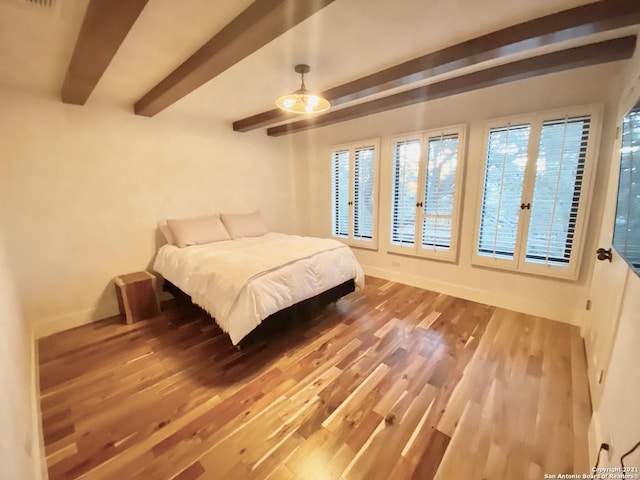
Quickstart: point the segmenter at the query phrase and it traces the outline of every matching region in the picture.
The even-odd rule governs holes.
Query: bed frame
[[[350,279],[315,296],[292,305],[273,314],[266,318],[253,330],[240,341],[237,346],[240,349],[244,346],[260,338],[264,338],[290,328],[295,324],[309,320],[318,314],[324,307],[350,293],[355,291],[355,283],[354,279]],[[181,289],[165,279],[162,288],[171,294],[177,299],[187,301],[193,303],[190,296],[182,291]]]

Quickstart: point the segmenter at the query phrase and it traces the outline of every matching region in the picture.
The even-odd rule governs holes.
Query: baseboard
[[[442,293],[456,297],[531,315],[542,317],[573,325],[580,326],[580,320],[572,310],[559,309],[550,302],[541,302],[537,299],[528,297],[504,296],[493,290],[466,287],[406,273],[366,265],[362,265],[365,274],[379,278]]]
[[[43,432],[41,407],[40,403],[39,362],[39,353],[37,343],[38,341],[34,334],[33,329],[31,329],[30,336],[30,344],[31,348],[30,355],[31,366],[30,370],[31,374],[31,404],[33,437],[32,441],[35,479],[48,480],[48,473],[45,450]]]
[[[118,314],[118,309],[116,304],[115,306],[101,307],[83,310],[47,319],[31,319],[34,329],[34,337],[38,339],[66,330],[91,323],[102,319],[111,317]]]
[[[589,465],[594,465],[596,464],[599,446],[601,442],[601,429],[598,412],[594,411],[592,414],[588,432]],[[605,463],[606,459],[602,457],[602,461],[599,463]]]
[[[87,309],[46,319],[30,319],[33,326],[34,336],[36,340],[63,331],[115,316],[119,314],[117,303],[113,305],[105,306]],[[158,298],[161,303],[174,298],[167,292],[161,291],[157,293]]]

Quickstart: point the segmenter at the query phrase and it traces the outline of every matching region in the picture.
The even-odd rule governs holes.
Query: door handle
[[[612,249],[610,248],[607,250],[601,247],[596,251],[598,260],[603,261],[608,259],[610,263],[611,261],[612,263]]]

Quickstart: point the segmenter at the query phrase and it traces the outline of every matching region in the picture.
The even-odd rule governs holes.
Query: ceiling
[[[591,2],[580,0],[336,0],[165,110],[158,115],[170,115],[177,112],[208,116],[229,122],[273,108],[275,97],[299,87],[299,78],[292,68],[297,63],[309,63],[312,72],[306,76],[308,88],[321,91],[439,49],[518,23]],[[149,0],[88,100],[87,105],[106,102],[129,107],[248,6],[254,0]],[[56,7],[52,9],[25,4],[25,0],[0,0],[0,83],[15,88],[48,94],[59,94],[89,0],[56,0]],[[612,72],[621,66],[612,63]],[[596,37],[610,38],[611,34]]]

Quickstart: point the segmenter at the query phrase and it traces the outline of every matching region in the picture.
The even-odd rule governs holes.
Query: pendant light
[[[303,64],[295,65],[295,71],[301,75],[301,88],[289,94],[280,96],[276,101],[276,104],[279,108],[288,112],[305,114],[322,112],[326,110],[330,107],[329,101],[317,95],[313,94],[307,90],[304,81],[304,75],[310,71],[310,66]]]

